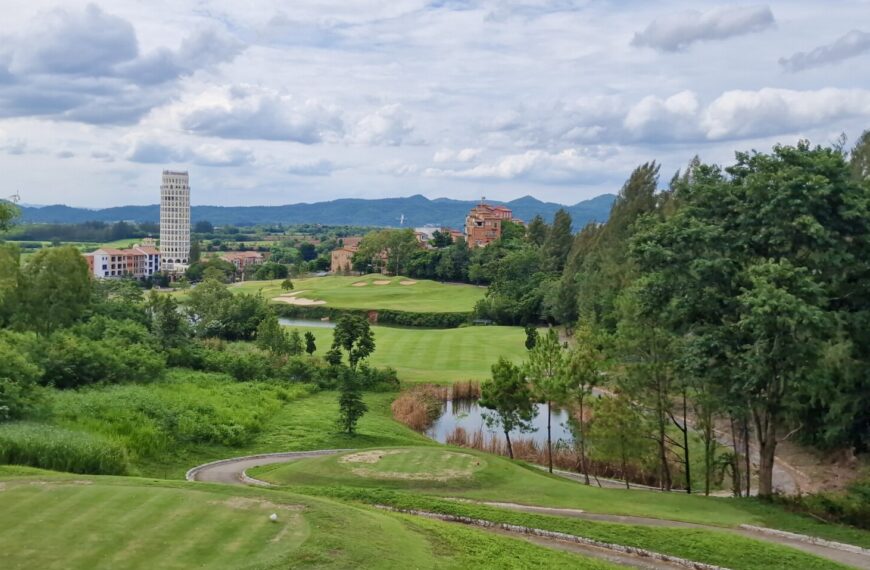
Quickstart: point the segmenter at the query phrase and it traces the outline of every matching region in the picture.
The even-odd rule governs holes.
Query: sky
[[[190,170],[193,204],[244,205],[310,202],[349,197],[368,198],[410,196],[509,200],[527,195],[569,205],[619,188],[635,166],[654,159],[662,165],[662,185],[696,154],[705,162],[730,163],[736,151],[763,150],[802,139],[831,145],[843,132],[851,142],[870,126],[870,0],[747,3],[620,0],[296,0],[292,2],[220,0],[104,0],[100,2],[5,0],[0,25],[0,199],[18,193],[23,203],[97,207],[157,203],[162,168]]]

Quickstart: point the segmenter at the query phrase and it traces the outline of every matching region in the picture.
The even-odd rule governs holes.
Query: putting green
[[[485,467],[485,460],[468,454],[443,450],[415,449],[390,449],[386,450],[369,450],[347,454],[338,459],[338,464],[356,476],[381,479],[431,481],[447,481],[471,477],[475,472]]]
[[[329,307],[372,310],[385,309],[415,312],[469,312],[473,310],[475,303],[484,296],[486,288],[464,284],[449,284],[428,280],[416,280],[403,277],[390,277],[377,274],[364,276],[329,276],[293,280],[295,290],[285,291],[280,288],[283,280],[251,281],[232,286],[231,290],[238,292],[261,293],[265,298],[280,302],[308,304],[321,304]],[[299,298],[304,301],[292,301]]]

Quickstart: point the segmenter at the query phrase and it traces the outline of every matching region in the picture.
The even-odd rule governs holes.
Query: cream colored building
[[[162,176],[160,210],[160,253],[162,269],[171,272],[183,272],[189,264],[190,248],[190,192],[188,172],[164,170]]]

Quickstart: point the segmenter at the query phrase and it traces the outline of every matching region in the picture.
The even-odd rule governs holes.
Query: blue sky
[[[232,205],[309,202],[342,197],[378,197],[422,194],[433,197],[513,199],[527,194],[567,204],[616,190],[635,166],[650,159],[662,162],[665,179],[697,154],[705,161],[728,162],[736,150],[763,149],[804,138],[826,145],[845,132],[851,141],[870,125],[870,0],[744,3],[551,0],[502,1],[334,0],[247,2],[220,0],[53,2],[5,2],[0,36],[0,198],[19,192],[24,202],[95,207],[155,203],[162,168],[189,168],[194,203]]]

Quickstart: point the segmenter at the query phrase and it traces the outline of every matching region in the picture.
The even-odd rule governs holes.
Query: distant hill
[[[432,200],[420,195],[410,197],[375,199],[340,199],[332,201],[275,206],[192,206],[192,221],[207,220],[216,225],[249,225],[267,223],[297,224],[312,223],[337,225],[399,226],[403,214],[405,227],[436,225],[460,228],[468,211],[477,202],[440,198]],[[22,206],[22,221],[33,223],[79,223],[89,221],[113,222],[118,221],[155,222],[159,221],[159,205],[125,206],[102,209],[77,208],[61,205],[40,206]],[[515,217],[528,221],[539,214],[549,221],[558,209],[564,207],[570,212],[576,229],[590,221],[606,221],[615,195],[605,194],[570,206],[541,201],[529,196],[506,202],[491,201],[507,205],[512,209]]]

